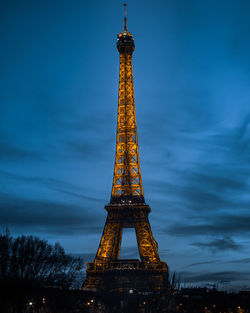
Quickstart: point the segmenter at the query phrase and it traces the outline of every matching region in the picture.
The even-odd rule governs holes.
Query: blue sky
[[[137,1],[127,1],[128,28],[133,34],[136,48],[133,59],[138,132],[142,178],[146,202],[151,206],[150,222],[155,237],[158,242],[161,258],[189,284],[217,283],[224,289],[249,287],[250,209],[249,183],[250,163],[250,38],[249,1],[194,1]],[[12,234],[34,234],[53,242],[59,241],[68,252],[82,254],[86,261],[92,260],[96,252],[106,217],[104,206],[110,200],[114,161],[118,87],[119,55],[116,49],[116,36],[122,29],[123,1],[1,1],[0,15],[1,43],[0,62],[0,224],[3,231],[7,225]],[[137,253],[133,234],[126,231],[122,251],[122,257],[135,257]]]

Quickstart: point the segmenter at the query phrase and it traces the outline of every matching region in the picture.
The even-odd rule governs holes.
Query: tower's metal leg
[[[151,263],[159,262],[160,260],[158,253],[158,245],[153,236],[149,222],[147,217],[145,215],[145,220],[140,222],[137,222],[135,225],[136,234],[141,261],[144,262],[153,262]]]
[[[108,215],[102,236],[96,256],[95,261],[97,264],[99,260],[100,261],[117,260],[119,259],[121,242],[122,234],[122,229],[121,225],[117,219],[114,212],[110,212]]]

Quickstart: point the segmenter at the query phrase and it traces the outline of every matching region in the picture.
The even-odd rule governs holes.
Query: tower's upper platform
[[[124,28],[122,32],[117,35],[117,48],[120,53],[128,53],[132,54],[135,48],[134,41],[132,34],[127,30],[127,26],[126,9],[126,4],[124,4]]]
[[[120,53],[133,53],[133,52],[135,48],[134,41],[131,33],[126,30],[124,30],[119,34],[117,36],[117,48]]]

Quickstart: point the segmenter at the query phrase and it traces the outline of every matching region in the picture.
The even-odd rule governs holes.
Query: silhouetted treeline
[[[0,279],[1,283],[8,282],[28,283],[28,282],[42,286],[58,287],[62,288],[79,287],[82,283],[84,277],[83,266],[83,261],[81,258],[77,258],[71,255],[67,255],[59,243],[52,245],[46,241],[33,236],[21,236],[14,238],[10,235],[8,229],[4,234],[0,235]]]

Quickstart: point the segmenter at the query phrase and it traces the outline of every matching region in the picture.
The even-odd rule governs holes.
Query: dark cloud
[[[195,223],[189,222],[189,226],[185,223],[181,224],[177,223],[170,226],[165,230],[165,232],[172,235],[181,236],[185,236],[190,235],[188,236],[199,235],[233,235],[237,234],[239,235],[248,234],[250,231],[249,225],[250,221],[250,214],[232,215],[226,214],[224,215],[217,215],[214,217],[209,219],[209,221],[201,223]]]
[[[46,177],[27,176],[19,175],[14,174],[9,172],[3,171],[0,170],[0,176],[2,181],[10,180],[14,182],[18,181],[19,182],[23,184],[29,184],[46,187],[46,188],[57,191],[61,193],[66,194],[85,201],[92,201],[97,202],[102,205],[103,204],[105,200],[103,199],[99,199],[95,197],[87,196],[86,194],[86,190],[83,190],[83,188],[80,188],[70,182],[61,181],[57,179]]]
[[[84,158],[98,158],[99,160],[107,155],[107,153],[111,152],[113,148],[113,142],[115,142],[115,129],[111,129],[109,124],[109,131],[107,131],[107,126],[104,124],[108,121],[98,118],[96,121],[97,126],[94,126],[95,120],[89,121],[91,125],[89,128],[85,129],[86,126],[76,126],[76,128],[72,127],[73,132],[68,140],[63,140],[62,142],[66,150],[70,153],[75,157],[83,159]],[[105,127],[106,131],[104,133],[103,130]],[[109,137],[113,134],[112,138]]]
[[[250,258],[245,258],[243,259],[235,260],[227,261],[230,263],[246,264],[250,263]]]
[[[30,151],[27,150],[14,145],[13,143],[9,141],[7,142],[2,139],[0,139],[0,159],[3,161],[14,161],[26,159],[40,159],[40,157],[38,153]],[[1,137],[1,132],[0,135]]]
[[[213,165],[208,164],[205,169],[200,168],[201,172],[194,172],[187,176],[190,182],[196,182],[197,184],[201,184],[205,186],[208,190],[212,190],[223,195],[224,197],[223,191],[231,191],[235,192],[243,190],[247,187],[247,183],[248,171],[239,171],[237,177],[228,176],[225,168],[223,172],[223,166]],[[219,205],[220,203],[222,201],[219,201]],[[207,197],[210,198],[212,197]]]
[[[208,283],[206,282],[215,283],[219,283],[223,284],[244,282],[248,282],[250,278],[250,276],[249,272],[239,271],[231,270],[233,271],[227,271],[209,272],[209,271],[205,273],[186,271],[184,271],[180,273],[182,281],[192,283]]]
[[[92,142],[85,142],[77,140],[75,141],[68,142],[69,148],[70,149],[77,153],[78,156],[82,158],[89,157],[97,156],[98,155],[99,147]]]
[[[218,260],[213,260],[209,261],[197,262],[189,264],[187,267],[197,266],[204,265],[208,265],[216,263],[218,263]]]
[[[161,216],[161,220],[165,219],[165,228],[161,231],[171,236],[201,236],[206,237],[195,243],[196,246],[207,248],[231,250],[237,251],[241,248],[239,244],[231,239],[234,235],[245,237],[250,231],[249,225],[250,219],[249,182],[250,169],[249,160],[250,118],[247,114],[238,124],[233,127],[218,130],[202,134],[204,138],[194,133],[189,137],[192,149],[198,150],[199,157],[194,163],[189,163],[185,169],[182,165],[180,169],[175,163],[171,165],[171,170],[166,172],[166,180],[152,181],[150,188],[155,199],[161,199],[160,206],[160,215],[168,208],[172,215]],[[192,135],[195,142],[192,143]],[[187,155],[191,152],[187,149]],[[211,235],[213,238],[208,241]],[[214,239],[214,237],[219,238],[224,239]],[[163,205],[165,200],[166,206]]]
[[[41,232],[70,235],[74,234],[78,234],[101,233],[104,221],[99,218],[89,209],[68,203],[56,201],[58,202],[42,200],[30,200],[18,198],[8,194],[1,193],[0,198],[0,219],[2,227],[8,226],[11,229],[19,229],[20,232],[27,230],[35,230]],[[86,198],[85,204],[89,201]]]
[[[242,249],[242,245],[236,243],[235,241],[228,237],[226,237],[222,239],[215,239],[211,241],[207,242],[195,242],[191,244],[193,245],[202,248],[206,248],[214,251],[218,251],[233,250],[233,251],[240,250]]]

